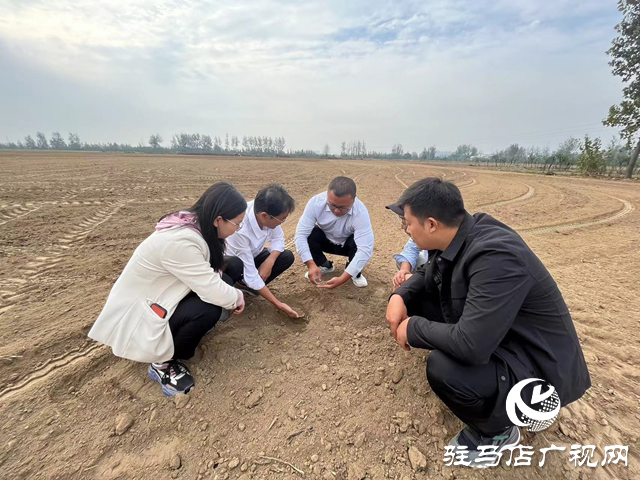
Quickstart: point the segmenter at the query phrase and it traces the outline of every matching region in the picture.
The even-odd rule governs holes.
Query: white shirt
[[[353,206],[348,213],[340,217],[334,215],[327,204],[327,192],[325,191],[311,198],[307,204],[297,226],[295,237],[296,248],[303,262],[310,261],[312,257],[307,240],[316,224],[325,234],[328,240],[337,245],[343,245],[350,236],[354,234],[354,240],[357,246],[357,253],[345,271],[353,277],[360,273],[372,257],[374,241],[374,236],[368,211],[362,202],[357,197]]]
[[[247,286],[255,290],[259,290],[266,285],[260,276],[254,260],[264,249],[267,242],[270,242],[269,252],[277,251],[283,252],[285,248],[285,235],[280,225],[273,229],[266,227],[261,229],[257,221],[254,210],[254,200],[248,203],[243,226],[232,235],[226,239],[226,254],[239,257],[243,261],[244,267],[244,281]]]
[[[234,309],[240,304],[241,292],[224,282],[220,273],[213,270],[209,263],[210,255],[209,248],[200,234],[184,227],[173,227],[153,233],[139,245],[111,290],[103,309],[88,335],[92,338],[111,347],[117,356],[141,362],[163,362],[173,358],[174,346],[169,321],[180,301],[191,291],[195,292],[203,301],[227,309]],[[160,318],[149,306],[155,302],[167,310],[166,318]]]

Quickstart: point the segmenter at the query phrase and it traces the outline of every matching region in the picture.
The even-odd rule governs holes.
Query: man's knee
[[[225,258],[225,267],[224,272],[235,282],[239,280],[242,277],[244,269],[244,265],[242,261],[239,257],[231,256]]]
[[[358,248],[353,235],[351,235],[345,242],[344,247],[347,251],[348,255],[352,257],[357,253]]]
[[[279,255],[278,259],[280,263],[282,266],[283,270],[285,270],[289,268],[293,265],[294,261],[294,255],[292,251],[286,249]]]
[[[426,373],[427,379],[432,389],[437,393],[443,391],[446,387],[448,380],[451,380],[452,376],[455,376],[457,368],[457,362],[443,352],[434,349],[429,355],[427,359],[427,364]]]
[[[326,235],[322,229],[315,225],[312,231],[306,240],[310,243],[320,243],[326,240]]]
[[[203,313],[200,319],[203,331],[207,332],[213,328],[219,320],[222,312],[222,308],[218,306],[211,305],[212,308],[207,308]]]

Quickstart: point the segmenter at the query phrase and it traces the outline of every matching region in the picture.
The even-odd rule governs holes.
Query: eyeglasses
[[[230,220],[225,220],[230,223],[236,227],[236,229],[241,229],[243,227],[244,223],[244,221],[240,221],[240,222],[236,224],[236,223]]]
[[[337,210],[341,212],[347,212],[353,207],[351,206],[338,206],[332,203],[328,202],[326,202],[327,206],[332,210]]]
[[[270,214],[269,215],[270,217],[278,222],[280,223],[278,224],[284,224],[286,221],[288,217],[288,216],[283,220],[280,219]]]

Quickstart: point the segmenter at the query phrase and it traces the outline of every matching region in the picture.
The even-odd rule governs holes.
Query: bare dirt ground
[[[406,162],[350,161],[113,155],[94,153],[0,153],[0,387],[0,478],[112,479],[341,478],[357,479],[488,478],[639,478],[640,382],[640,185],[632,183],[495,172],[457,165],[437,166]],[[532,467],[508,467],[479,471],[443,466],[444,445],[462,426],[429,389],[425,376],[426,350],[401,351],[389,335],[384,315],[395,267],[391,255],[399,251],[407,239],[394,215],[385,209],[412,181],[427,176],[442,176],[460,186],[469,212],[485,211],[517,229],[554,275],[572,312],[594,384],[583,399],[563,409],[554,427],[535,435],[525,433],[522,443],[536,448]],[[350,283],[335,291],[319,291],[303,280],[304,266],[300,261],[272,285],[283,300],[307,314],[304,320],[290,321],[261,300],[254,300],[245,313],[207,336],[191,366],[197,383],[186,406],[177,405],[146,377],[146,366],[114,357],[109,350],[85,337],[102,307],[110,289],[138,243],[151,233],[160,215],[192,204],[207,187],[219,180],[231,181],[250,199],[266,182],[282,182],[298,202],[298,209],[284,227],[289,240],[308,198],[324,189],[331,178],[342,173],[356,179],[359,196],[371,212],[376,239],[374,258],[365,271],[370,287],[358,290]],[[596,460],[601,460],[604,445],[629,445],[629,466],[575,467],[568,459],[571,444],[596,445]],[[406,452],[413,445],[426,456],[426,468],[415,472]],[[550,453],[544,468],[538,468],[538,449],[552,445],[569,447],[564,453]]]

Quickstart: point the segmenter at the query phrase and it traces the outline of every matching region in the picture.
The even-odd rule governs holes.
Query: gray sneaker
[[[218,322],[225,323],[229,321],[232,317],[233,316],[233,312],[232,310],[222,309],[221,315],[218,321]]]
[[[325,265],[319,266],[319,268],[323,274],[333,273],[335,270],[335,268],[332,262],[329,261],[324,264]]]
[[[244,282],[240,281],[239,281],[233,286],[236,288],[240,290],[246,294],[252,297],[255,297],[259,295],[259,292],[247,286]]]
[[[457,451],[466,451],[466,456],[465,461],[470,462],[468,466],[472,468],[485,468],[496,465],[499,461],[498,454],[507,448],[518,445],[521,439],[520,429],[515,426],[509,428],[500,435],[489,437],[478,434],[467,426],[454,437],[450,440],[449,445],[455,447]]]

